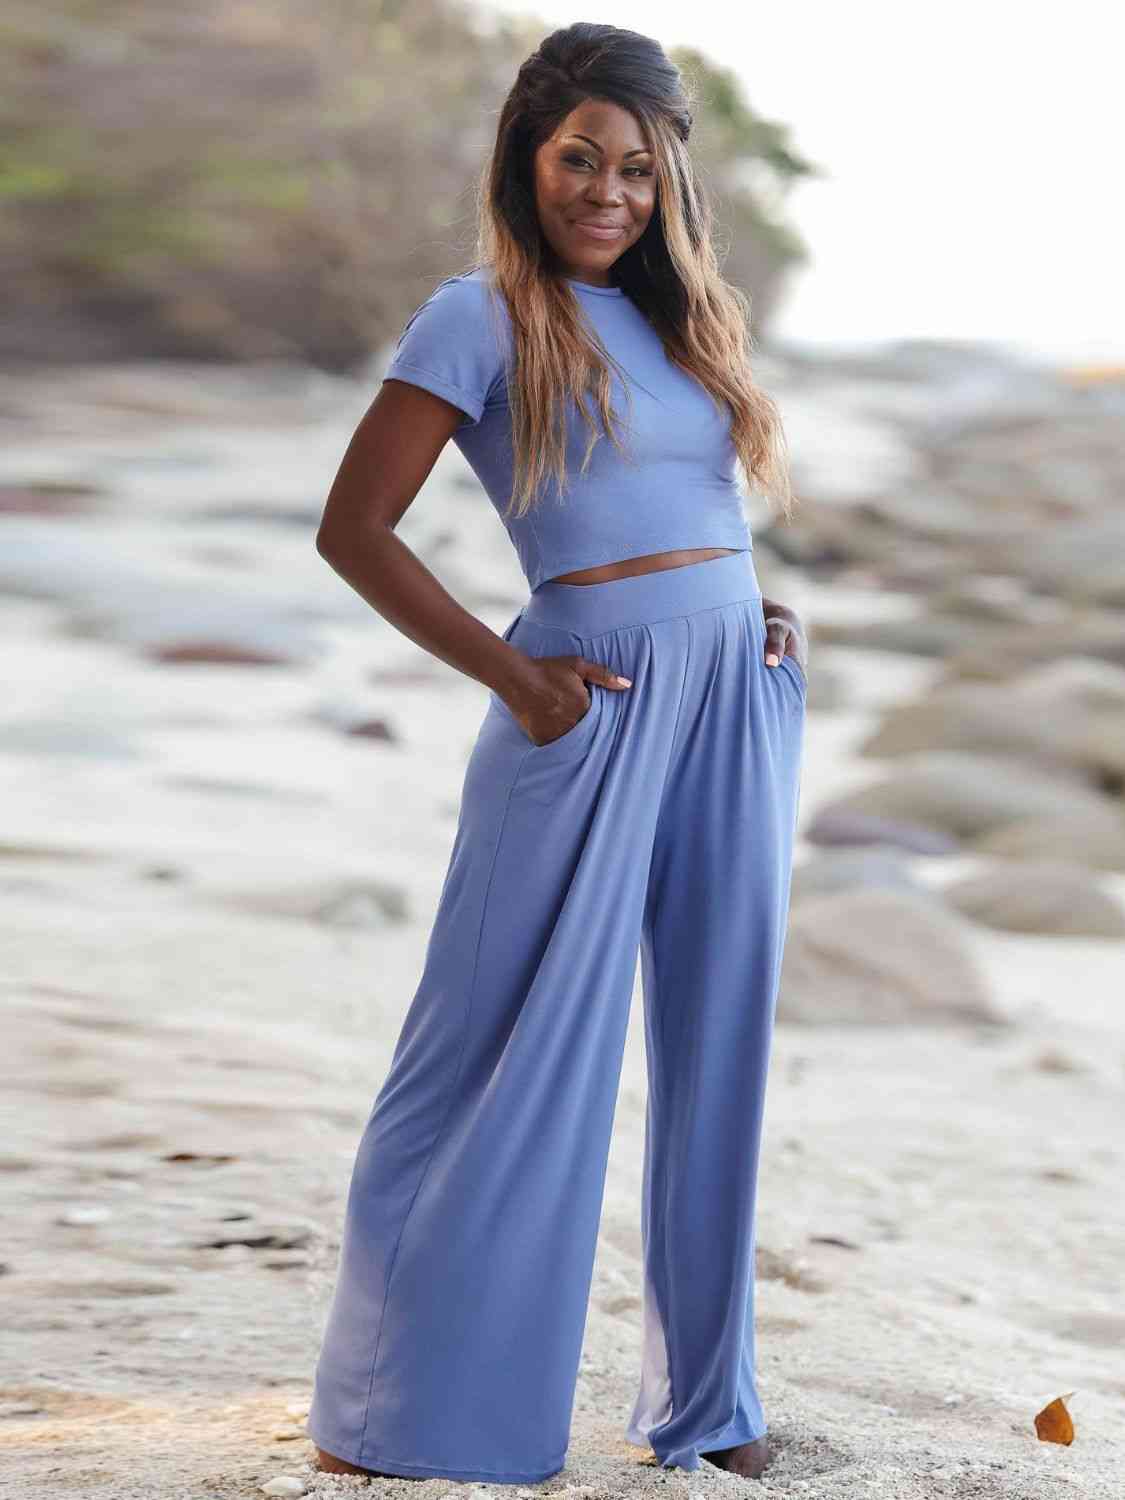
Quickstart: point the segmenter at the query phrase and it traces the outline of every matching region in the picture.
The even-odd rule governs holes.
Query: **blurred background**
[[[354,1148],[418,979],[486,691],[392,631],[316,554],[313,540],[332,478],[409,312],[475,250],[475,184],[518,64],[559,24],[596,18],[658,37],[696,93],[693,149],[715,207],[724,274],[752,297],[758,380],[782,407],[798,509],[788,525],[747,496],[763,590],[800,610],[812,644],[799,839],[762,1165],[757,1273],[758,1370],[778,1454],[764,1488],[853,1497],[1120,1495],[1123,1432],[1121,1122],[1125,1075],[1125,307],[1119,289],[1117,55],[1098,7],[791,5],[760,16],[718,5],[613,4],[597,13],[449,0],[248,0],[240,5],[8,0],[2,23],[0,601],[4,627],[0,745],[5,1114],[0,1442],[25,1495],[244,1496],[278,1476],[325,1494],[341,1486],[311,1471],[303,1425]],[[638,990],[628,1042],[569,1462],[552,1486],[647,1491],[662,1479],[622,1437],[641,1349],[639,1197],[646,1085]],[[398,530],[453,594],[499,632],[527,598],[522,574],[488,500],[451,443]],[[1068,1395],[1075,1442],[1045,1442],[1034,1417]],[[689,1476],[695,1488],[741,1483],[716,1471]]]

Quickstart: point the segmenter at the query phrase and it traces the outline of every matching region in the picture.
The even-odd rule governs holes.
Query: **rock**
[[[1037,1070],[1054,1074],[1078,1074],[1088,1071],[1083,1063],[1057,1045],[1051,1045],[1041,1050],[1033,1060],[1032,1065]]]
[[[953,615],[985,625],[1019,625],[1052,628],[1065,619],[1066,611],[1058,600],[1030,594],[1022,579],[1004,574],[977,574],[967,573],[933,593],[927,600],[928,609],[934,614]]]
[[[170,641],[148,647],[143,653],[151,660],[164,664],[205,664],[271,666],[285,666],[291,664],[292,658],[277,652],[265,650],[232,640],[214,640],[191,639]]]
[[[902,540],[881,520],[855,515],[851,506],[837,508],[831,505],[814,504],[802,507],[790,524],[761,529],[762,537],[787,565],[808,568],[829,568],[856,564],[893,565],[902,550]]]
[[[876,729],[858,748],[861,755],[879,758],[902,756],[938,748],[1023,754],[1051,759],[1050,725],[1041,710],[1013,701],[1013,693],[995,684],[957,682],[917,700],[892,706]]]
[[[295,1476],[278,1476],[258,1486],[261,1492],[272,1497],[280,1497],[285,1500],[289,1497],[299,1497],[307,1494],[307,1486],[303,1480]]]
[[[384,883],[370,882],[341,889],[315,909],[314,919],[326,925],[341,928],[377,930],[391,924],[405,921],[408,914],[405,892],[399,887]]]
[[[1026,535],[1006,552],[1006,564],[1038,589],[1079,599],[1088,598],[1087,580],[1096,577],[1108,562],[1116,562],[1119,579],[1121,575],[1121,560],[1125,555],[1125,516],[1112,511],[1105,514],[1084,517],[1052,526],[1046,536],[1038,531]]]
[[[92,500],[103,492],[97,487],[80,483],[43,480],[0,485],[0,514],[58,515],[87,511],[93,508]]]
[[[964,914],[988,926],[1007,931],[1114,938],[1125,936],[1125,909],[1081,866],[1056,860],[1041,860],[994,869],[956,882],[944,889],[948,903]]]
[[[1107,562],[1081,578],[1067,590],[1066,596],[1074,602],[1095,604],[1104,608],[1125,609],[1125,562],[1118,559]]]
[[[1005,1018],[993,1009],[984,978],[971,952],[965,920],[914,893],[873,887],[803,899],[791,912],[776,1018],[783,1023],[810,1025],[865,1024],[887,1025],[924,1024],[1004,1023]]]
[[[855,509],[857,514],[880,521],[891,529],[896,536],[916,537],[960,548],[967,540],[975,544],[1004,542],[1017,534],[1017,522],[1008,516],[991,512],[968,498],[959,496],[946,489],[929,488],[921,483],[864,499]]]
[[[893,889],[922,890],[913,879],[906,861],[886,848],[877,846],[872,848],[842,848],[794,867],[791,886],[791,902],[836,892],[875,886]]]
[[[947,748],[1019,755],[1038,762],[1082,771],[1091,784],[1117,794],[1125,780],[1125,671],[1108,663],[1068,657],[1059,662],[1036,667],[1007,683],[953,681],[931,693],[923,700],[898,705],[888,712],[877,729],[860,747],[862,754],[878,757],[896,756],[928,749]]]
[[[815,641],[942,658],[968,647],[979,638],[980,629],[973,621],[954,616],[934,615],[917,615],[897,619],[816,622]]]
[[[1066,761],[1085,770],[1100,789],[1115,797],[1120,797],[1125,790],[1125,714],[1093,716],[1084,724],[1071,722],[1062,735]]]
[[[256,1224],[237,1231],[226,1231],[200,1242],[202,1248],[226,1249],[235,1246],[257,1249],[288,1250],[301,1248],[311,1243],[315,1234],[311,1227],[299,1225],[279,1226]]]
[[[806,839],[815,845],[832,846],[855,846],[882,845],[899,848],[920,855],[940,856],[960,852],[959,841],[945,833],[915,824],[863,812],[831,809],[818,811],[805,830]]]
[[[258,891],[248,890],[232,891],[215,897],[225,905],[265,914],[299,918],[333,927],[376,931],[408,919],[408,903],[405,891],[399,886],[371,879],[362,881],[345,880],[307,886],[296,885]]]
[[[82,1226],[102,1224],[112,1218],[112,1211],[104,1205],[90,1204],[86,1205],[75,1205],[61,1212],[56,1218],[55,1222],[61,1225],[72,1226]]]
[[[383,718],[376,718],[357,721],[346,726],[344,733],[350,736],[364,738],[368,738],[390,743],[395,743],[399,742],[399,737],[387,720]]]
[[[1005,824],[1023,818],[1083,814],[1104,816],[1111,812],[1112,804],[1078,777],[1040,769],[1006,757],[954,751],[935,751],[911,757],[882,779],[856,789],[829,806],[832,812],[863,813],[918,824],[966,839],[977,837]]]
[[[787,1254],[773,1250],[759,1243],[756,1247],[754,1272],[756,1279],[769,1280],[779,1280],[797,1290],[820,1293],[829,1289],[825,1280],[810,1269],[807,1257]]]
[[[1063,656],[1095,658],[1125,668],[1125,632],[1119,619],[1105,612],[1072,615],[1048,631],[1020,626],[999,628],[989,633],[986,649],[982,649],[979,633],[974,641],[945,659],[945,667],[950,677],[998,680],[1009,678],[1033,666],[1052,662]]]
[[[1125,873],[1125,813],[1111,808],[1107,810],[1086,810],[1021,818],[990,830],[972,842],[974,852],[1014,859],[1057,858],[1084,865],[1092,869]]]
[[[252,663],[282,661],[312,665],[324,652],[318,626],[321,619],[358,617],[367,608],[355,593],[335,590],[313,609],[292,601],[281,584],[264,577],[253,586],[214,577],[213,570],[176,560],[168,562],[135,551],[116,526],[78,527],[30,517],[15,517],[5,523],[5,544],[0,557],[0,588],[21,598],[56,600],[70,610],[61,630],[71,638],[125,642],[160,659],[174,660],[177,647],[188,647],[178,660],[245,660]],[[160,658],[164,649],[172,649],[172,656]]]

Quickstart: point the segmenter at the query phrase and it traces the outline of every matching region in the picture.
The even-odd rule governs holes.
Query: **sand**
[[[354,1149],[414,987],[454,828],[463,765],[486,694],[382,625],[314,553],[309,527],[365,393],[345,383],[239,389],[237,422],[225,387],[202,414],[146,416],[97,400],[97,374],[67,390],[55,432],[33,423],[5,445],[5,479],[89,479],[105,488],[87,513],[4,518],[26,570],[4,602],[3,886],[4,1110],[0,1496],[227,1500],[288,1474],[323,1496],[398,1490],[428,1500],[466,1488],[448,1481],[349,1480],[314,1474],[303,1426]],[[973,929],[971,940],[1008,1027],[778,1026],[770,1081],[759,1201],[758,1360],[774,1455],[759,1492],[821,1500],[1125,1496],[1125,1313],[1121,1310],[1124,1047],[1121,952],[1101,941]],[[756,1484],[716,1470],[661,1470],[622,1437],[640,1366],[640,1177],[645,1071],[639,986],[634,996],[567,1467],[533,1490],[560,1496],[732,1495]],[[499,631],[522,602],[521,581],[496,520],[452,451],[440,463],[406,530],[450,589]],[[825,647],[820,660],[843,684],[843,707],[809,711],[801,827],[827,799],[873,774],[853,753],[883,703],[922,689],[935,668],[919,659]],[[237,637],[277,649],[289,666],[157,665],[144,656],[155,620],[182,636],[221,617]],[[856,589],[819,587],[780,571],[777,593],[813,617],[890,607]],[[1038,1440],[1034,1414],[1067,1392],[1077,1436],[1069,1447]],[[179,371],[140,373],[175,413]],[[341,724],[383,718],[391,739],[344,734]],[[68,573],[57,555],[64,542],[80,550]],[[942,881],[972,866],[943,861]]]

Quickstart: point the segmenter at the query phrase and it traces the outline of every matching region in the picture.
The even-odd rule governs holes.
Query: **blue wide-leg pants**
[[[649,1087],[643,1175],[644,1343],[638,1395],[623,1436],[653,1450],[663,1467],[700,1468],[700,1454],[753,1440],[767,1429],[756,1385],[753,1311],[756,1187],[767,1073],[787,915],[805,713],[805,679],[792,656],[769,668],[760,590],[750,550],[592,585],[540,584],[504,636],[534,657],[577,653],[633,680],[625,690],[590,684],[591,707],[562,737],[537,747],[494,692],[467,764],[454,843],[418,987],[360,1141],[347,1201],[337,1283],[320,1353],[307,1432],[320,1448],[360,1466],[401,1475],[522,1483],[546,1479],[565,1465],[638,950],[641,958]]]

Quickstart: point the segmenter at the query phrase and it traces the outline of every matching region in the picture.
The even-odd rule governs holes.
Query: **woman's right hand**
[[[569,732],[591,708],[592,698],[586,682],[615,690],[631,687],[631,680],[617,675],[604,665],[577,655],[536,658],[528,657],[526,670],[521,673],[520,682],[505,694],[504,701],[533,744],[540,748]]]

